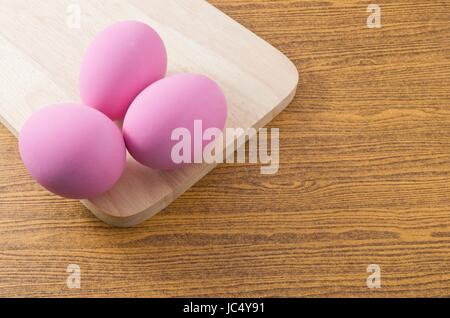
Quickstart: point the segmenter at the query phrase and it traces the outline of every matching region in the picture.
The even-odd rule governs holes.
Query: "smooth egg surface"
[[[46,107],[33,114],[21,130],[19,140],[20,155],[27,169],[37,182],[50,191],[64,197],[76,199],[88,199],[93,198],[105,192],[113,186],[123,173],[126,159],[126,149],[120,129],[104,114],[92,108],[75,104],[61,104]]]
[[[201,121],[202,127],[202,133],[209,128],[216,128],[223,130],[227,117],[227,102],[224,94],[218,85],[206,76],[194,74],[183,73],[168,77],[153,84],[144,90],[134,101],[130,107],[124,121],[123,128],[124,138],[129,152],[136,160],[142,164],[155,169],[168,170],[178,168],[184,164],[175,163],[171,156],[172,148],[179,142],[172,139],[172,132],[178,128],[186,129],[190,134],[192,138],[190,153],[194,156],[195,152],[194,133],[195,121]],[[200,140],[204,146],[210,142]]]
[[[113,24],[97,35],[87,50],[81,64],[80,77],[80,93],[83,103],[99,110],[115,121],[123,119],[128,108],[136,96],[149,85],[165,76],[167,68],[167,55],[165,46],[161,38],[155,30],[146,24],[136,21],[126,21]]]

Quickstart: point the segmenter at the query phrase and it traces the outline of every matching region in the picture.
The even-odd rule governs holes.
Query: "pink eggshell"
[[[92,108],[75,104],[60,104],[46,107],[35,113],[26,123],[20,132],[19,145],[21,157],[27,169],[37,182],[50,191],[61,196],[76,199],[88,199],[93,198],[103,193],[112,187],[120,177],[124,169],[126,158],[126,149],[120,129],[107,116]]]
[[[209,128],[218,128],[223,131],[227,117],[227,104],[225,96],[217,84],[205,76],[193,74],[178,74],[161,80],[146,88],[133,102],[126,115],[123,126],[124,139],[131,155],[142,164],[155,169],[169,170],[178,168],[184,164],[174,163],[171,156],[172,147],[179,142],[171,140],[173,130],[177,128],[186,128],[194,139],[194,120],[202,120],[202,133]],[[191,142],[191,153],[194,157],[194,142]],[[209,142],[203,142],[204,147]]]
[[[167,68],[167,55],[164,43],[156,31],[146,24],[135,21],[127,21],[114,24],[97,35],[88,49],[81,64],[80,79],[80,93],[82,101],[87,105],[99,110],[114,120],[119,120],[123,119],[128,108],[136,96],[149,85],[165,76]]]

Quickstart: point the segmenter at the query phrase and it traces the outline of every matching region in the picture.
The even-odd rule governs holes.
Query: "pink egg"
[[[172,134],[176,128],[182,128],[189,132],[191,139],[191,146],[189,150],[191,157],[191,163],[194,162],[195,148],[195,123],[201,121],[201,135],[209,128],[216,128],[223,130],[227,116],[227,104],[225,96],[217,84],[205,76],[193,74],[178,74],[161,80],[148,87],[134,100],[127,113],[124,121],[123,130],[125,141],[130,154],[139,162],[151,168],[169,170],[182,166],[185,162],[174,162],[172,155],[172,148],[179,142],[173,139]],[[200,144],[206,145],[211,141],[200,140]]]
[[[126,158],[126,149],[120,129],[107,116],[92,108],[75,104],[61,104],[44,108],[32,115],[21,130],[19,141],[20,154],[25,166],[36,181],[50,191],[61,196],[76,199],[88,199],[93,198],[103,193],[112,187],[120,177],[124,169]]]
[[[97,35],[88,49],[81,64],[80,81],[80,92],[82,100],[85,104],[101,111],[114,120],[119,120],[123,119],[128,108],[136,96],[147,86],[164,77],[167,69],[167,56],[164,44],[157,32],[147,25],[136,21],[127,21],[114,24]]]

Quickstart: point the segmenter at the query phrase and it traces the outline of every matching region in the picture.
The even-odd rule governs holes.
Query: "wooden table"
[[[214,0],[213,4],[276,46],[295,62],[302,75],[298,94],[294,101],[269,127],[281,128],[281,166],[278,174],[271,176],[260,175],[258,165],[221,165],[164,211],[136,228],[114,229],[99,221],[79,203],[53,196],[36,184],[28,175],[20,160],[16,140],[4,127],[0,127],[0,296],[187,296],[357,296],[450,296],[450,41],[450,2],[425,0],[382,2],[382,29],[367,29],[367,1],[284,1]],[[78,264],[81,269],[81,289],[69,289],[66,284],[68,264]],[[381,266],[381,288],[369,289],[366,284],[368,264]]]

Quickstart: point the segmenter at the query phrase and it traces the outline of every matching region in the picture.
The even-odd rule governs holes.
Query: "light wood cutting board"
[[[84,1],[64,0],[3,0],[0,12],[0,119],[16,136],[25,122],[33,112],[49,104],[71,101],[80,101],[78,90],[79,67],[84,51],[97,33],[112,23],[124,20],[138,20],[149,24],[159,32],[167,47],[169,59],[169,74],[180,72],[191,72],[202,73],[217,81],[226,94],[229,104],[229,115],[227,127],[263,127],[288,105],[294,96],[298,82],[298,73],[292,62],[275,48],[203,0],[89,0]],[[194,165],[170,172],[157,171],[145,167],[128,157],[126,169],[122,177],[112,190],[97,198],[81,202],[97,216],[107,223],[117,226],[131,226],[137,224],[159,212],[209,172],[215,165]],[[81,19],[78,29],[76,21],[78,7]]]

